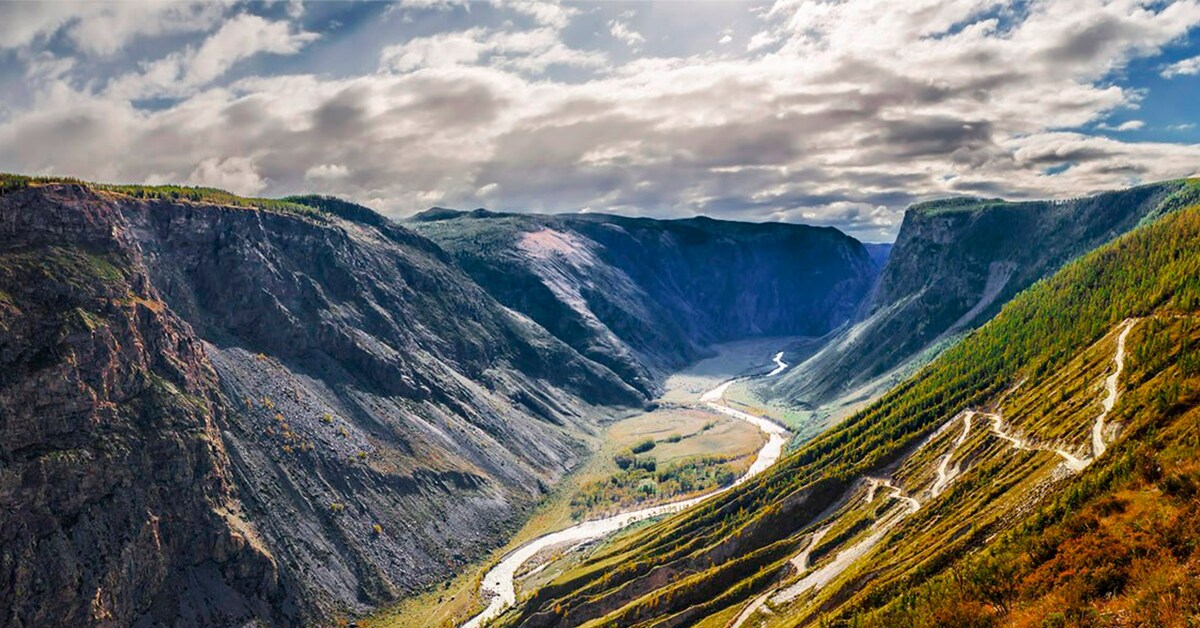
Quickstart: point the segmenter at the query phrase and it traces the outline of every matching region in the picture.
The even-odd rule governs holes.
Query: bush
[[[657,445],[653,439],[648,438],[634,445],[631,449],[632,453],[639,454],[652,450]]]

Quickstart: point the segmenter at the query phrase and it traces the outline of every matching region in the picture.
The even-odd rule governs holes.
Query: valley
[[[374,626],[402,626],[414,619],[433,625],[483,627],[514,603],[521,590],[561,573],[608,536],[635,525],[681,511],[743,483],[769,468],[780,458],[790,433],[777,422],[747,411],[766,412],[757,408],[741,410],[723,396],[732,384],[761,381],[779,374],[789,366],[773,348],[796,341],[792,338],[754,338],[715,346],[714,355],[667,377],[657,410],[619,420],[606,429],[605,445],[538,508],[539,512],[489,564],[481,578],[473,569],[449,586],[455,596],[439,595],[440,601],[426,599],[381,614],[370,622]],[[566,509],[590,483],[610,484],[621,471],[609,462],[613,452],[628,451],[629,445],[646,442],[648,435],[659,443],[647,453],[654,456],[660,469],[673,459],[668,449],[678,444],[688,446],[679,453],[683,464],[703,458],[736,456],[730,479],[681,499],[648,499],[648,507],[635,507],[576,523],[580,514]],[[693,433],[674,444],[670,435],[686,433],[690,425]],[[484,607],[478,599],[488,600]]]
[[[797,450],[744,489],[651,526],[626,533],[541,590],[497,624],[547,626],[564,617],[573,624],[798,626],[849,621],[869,626],[991,625],[1025,621],[1022,617],[1061,617],[1066,625],[1096,625],[1098,616],[1179,617],[1153,601],[1160,577],[1178,583],[1196,555],[1169,540],[1189,527],[1178,514],[1195,502],[1195,467],[1186,451],[1194,446],[1196,377],[1197,243],[1200,207],[1190,207],[1134,231],[1076,261],[1008,303],[999,315],[937,357],[916,376]],[[1132,545],[1159,558],[1153,564],[1134,559],[1117,535],[1157,507],[1163,525]],[[1060,578],[1042,562],[1084,570]],[[1155,491],[1169,497],[1152,507]]]
[[[1200,0],[770,0],[749,2],[553,0],[176,0],[0,1],[0,628],[1200,628],[1200,115]]]
[[[159,620],[205,608],[197,623],[354,621],[373,626],[744,625],[788,626],[847,620],[918,625],[938,613],[1009,618],[1015,607],[1048,609],[1057,586],[1023,560],[1037,544],[1100,542],[1075,517],[1132,526],[1104,508],[1116,490],[1144,512],[1149,494],[1170,494],[1162,513],[1184,513],[1193,498],[1191,411],[1196,390],[1200,183],[1176,180],[1051,206],[967,200],[916,206],[889,258],[833,230],[787,225],[432,210],[400,224],[361,206],[328,197],[244,198],[208,189],[108,185],[4,175],[0,180],[0,335],[3,501],[14,514],[3,528],[23,567],[0,583],[12,591],[51,581],[68,593],[0,609],[19,626],[51,617]],[[1071,218],[1091,226],[1029,255],[1014,243],[963,249],[998,225],[1036,219],[1054,227]],[[1074,592],[1063,608],[1099,612],[1153,585],[1152,567],[1139,563],[1111,584]],[[1042,588],[1004,589],[1000,567]],[[53,546],[28,532],[41,525]],[[1153,569],[1184,569],[1164,558]],[[128,491],[142,474],[156,481]],[[1155,536],[1147,552],[1173,541]],[[971,573],[971,586],[946,583]]]

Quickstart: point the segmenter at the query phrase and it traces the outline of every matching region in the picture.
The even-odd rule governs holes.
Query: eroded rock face
[[[166,621],[235,625],[253,619],[282,620],[286,602],[275,559],[243,516],[219,426],[228,420],[215,373],[187,325],[170,312],[151,285],[116,204],[74,185],[0,195],[0,511],[0,624],[21,626],[152,623]]]
[[[637,405],[644,397],[606,368],[580,355],[523,316],[505,309],[468,279],[433,243],[376,217],[293,214],[105,195],[80,186],[54,185],[0,195],[0,492],[7,516],[0,526],[0,608],[6,624],[184,622],[215,625],[304,622],[364,611],[442,579],[506,539],[548,487],[581,460],[601,412],[592,408]]]
[[[300,583],[305,599],[331,609],[364,610],[439,580],[503,540],[541,493],[582,459],[585,439],[598,413],[586,410],[591,404],[626,405],[641,403],[642,397],[604,368],[582,357],[532,323],[500,307],[427,240],[371,215],[348,220],[328,214],[314,219],[229,208],[127,204],[127,214],[169,303],[191,321],[204,337],[228,395],[238,406],[227,436],[265,536],[282,546],[308,580]]]

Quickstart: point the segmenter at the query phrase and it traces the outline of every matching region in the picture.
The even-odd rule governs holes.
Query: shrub
[[[648,438],[639,442],[632,447],[631,448],[632,453],[639,454],[652,450],[656,445],[655,440]]]

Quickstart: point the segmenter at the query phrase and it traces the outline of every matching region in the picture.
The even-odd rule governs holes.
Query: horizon
[[[241,195],[277,197],[307,192],[343,197],[399,219],[436,205],[492,207],[512,212],[567,213],[586,211],[664,218],[697,216],[748,222],[791,222],[834,227],[861,240],[893,241],[906,206],[951,195],[1055,200],[1197,174],[1200,140],[1189,98],[1200,86],[1200,3],[1043,1],[891,3],[869,0],[832,4],[794,0],[719,3],[403,0],[391,3],[8,3],[0,9],[0,144],[23,147],[0,156],[0,170],[149,184],[174,183],[216,187]]]
[[[683,221],[699,219],[758,225],[785,224],[808,227],[833,229],[865,245],[894,245],[899,231],[898,227],[889,240],[871,240],[849,232],[835,225],[796,221],[744,219],[697,214],[689,216],[670,216],[660,217],[612,211],[574,211],[536,212],[478,207],[469,209],[441,206],[432,206],[404,216],[393,216],[377,208],[355,202],[342,197],[314,192],[301,192],[272,197],[245,197],[220,188],[165,183],[154,185],[91,181],[65,175],[33,175],[5,172],[0,172],[0,179],[7,177],[27,178],[45,184],[58,184],[73,183],[117,187],[173,188],[212,191],[231,195],[244,202],[263,201],[289,201],[294,198],[311,197],[322,197],[352,203],[398,223],[416,219],[428,212],[445,211],[465,215],[469,215],[480,211],[499,216],[530,216],[553,217],[584,215],[584,214],[667,221]],[[1016,200],[999,197],[969,196],[944,196],[916,202],[906,206],[901,211],[901,217],[911,209],[956,200],[968,200],[977,202],[992,201],[1008,203],[1066,202],[1105,193],[1099,192],[1061,199],[1037,198]],[[1160,185],[1174,181],[1195,181],[1197,177],[1144,182],[1135,187]],[[208,202],[220,205],[217,201]]]

